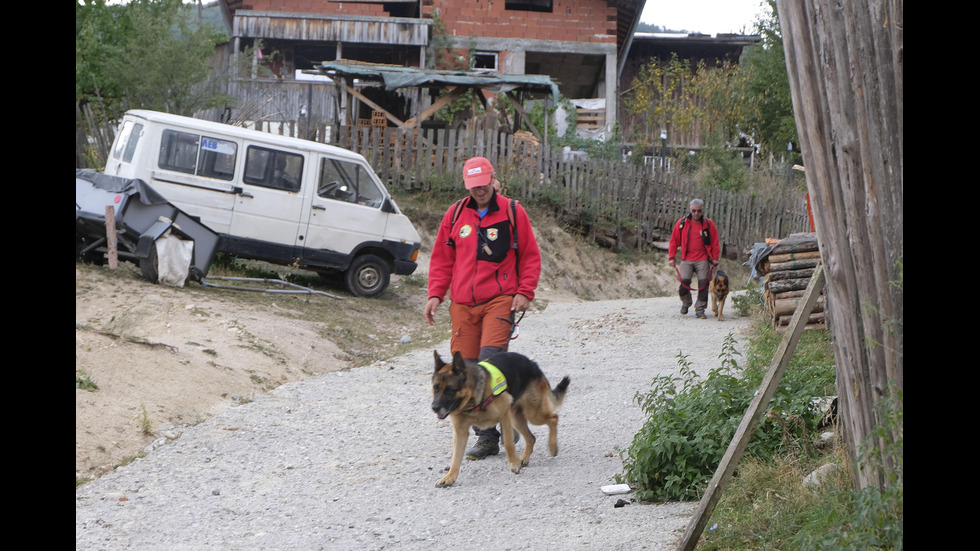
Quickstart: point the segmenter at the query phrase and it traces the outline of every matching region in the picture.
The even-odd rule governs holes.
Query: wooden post
[[[116,269],[118,266],[117,239],[115,223],[114,207],[108,204],[105,209],[106,230],[108,250],[108,264],[110,269]]]
[[[805,294],[802,307],[796,310],[789,324],[790,330],[784,335],[761,385],[749,407],[703,496],[695,513],[689,522],[687,529],[677,549],[681,551],[690,551],[694,549],[718,501],[751,437],[765,413],[792,356],[798,341],[807,324],[810,313],[820,296],[825,280],[823,269],[821,264],[816,269]]]

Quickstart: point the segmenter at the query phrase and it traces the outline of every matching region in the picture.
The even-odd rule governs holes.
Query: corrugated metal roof
[[[389,91],[405,87],[442,88],[448,86],[471,86],[489,90],[496,93],[504,93],[518,88],[539,93],[551,93],[553,102],[558,100],[558,87],[547,75],[505,74],[490,72],[453,71],[431,70],[401,66],[344,61],[329,61],[317,66],[319,70],[306,72],[331,76],[352,76],[364,81],[380,82]]]

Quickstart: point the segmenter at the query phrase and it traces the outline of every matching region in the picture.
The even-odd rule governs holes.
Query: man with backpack
[[[424,317],[430,325],[434,324],[434,314],[448,291],[451,302],[449,309],[452,328],[451,353],[460,352],[465,359],[480,361],[507,350],[517,313],[526,311],[534,297],[541,270],[541,255],[527,213],[518,202],[500,195],[493,167],[488,158],[474,157],[464,162],[463,173],[464,184],[470,194],[449,207],[441,222],[431,253],[428,277],[428,300],[424,309]],[[476,460],[499,453],[499,431],[495,428],[476,430],[479,437],[477,445],[466,452],[467,459]]]
[[[668,264],[676,270],[680,280],[679,293],[682,303],[680,313],[686,316],[692,303],[692,276],[696,271],[698,282],[698,296],[695,305],[695,318],[706,319],[705,310],[707,306],[711,271],[717,267],[720,255],[719,237],[714,222],[703,215],[704,203],[702,199],[695,199],[690,202],[690,213],[678,220],[673,229],[668,248]],[[678,269],[674,256],[679,248],[681,253],[681,262]]]

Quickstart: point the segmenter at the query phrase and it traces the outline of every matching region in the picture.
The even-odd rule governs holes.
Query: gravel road
[[[476,462],[464,461],[457,484],[445,490],[434,487],[451,460],[451,421],[439,421],[430,408],[431,349],[345,372],[336,372],[289,384],[186,430],[177,440],[76,490],[76,549],[206,550],[215,549],[338,550],[482,548],[516,550],[559,549],[674,549],[697,503],[613,505],[633,494],[607,496],[599,489],[623,470],[617,449],[626,449],[644,421],[633,395],[648,389],[653,376],[677,372],[677,352],[684,352],[698,373],[716,367],[724,336],[734,333],[741,347],[748,319],[730,316],[722,322],[679,315],[677,297],[651,299],[551,304],[543,311],[529,311],[520,325],[521,333],[510,349],[535,359],[554,384],[565,374],[571,377],[569,393],[559,417],[559,455],[549,458],[546,445],[538,446],[529,464],[517,476],[508,471],[504,454]],[[536,436],[546,438],[546,427],[531,427]],[[448,356],[448,340],[438,350]]]

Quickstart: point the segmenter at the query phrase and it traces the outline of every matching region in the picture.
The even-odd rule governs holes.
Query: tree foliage
[[[755,116],[751,121],[751,126],[755,133],[757,142],[761,143],[770,152],[782,152],[787,150],[787,144],[792,143],[794,151],[799,152],[799,139],[797,133],[781,34],[775,0],[767,0],[768,11],[756,21],[756,32],[762,37],[762,44],[747,48],[742,67],[747,76],[748,93],[755,108]]]
[[[654,60],[642,66],[633,81],[631,87],[632,93],[626,101],[626,108],[629,113],[643,117],[650,127],[665,130],[670,134],[690,129],[693,121],[693,107],[690,86],[694,74],[688,60],[680,60],[675,52],[667,61]]]
[[[768,12],[756,20],[756,31],[762,38],[761,44],[747,47],[741,62],[723,61],[711,65],[701,62],[694,66],[674,55],[668,61],[654,60],[641,68],[631,84],[631,93],[626,102],[626,111],[646,120],[649,128],[655,130],[664,129],[671,135],[698,127],[708,144],[714,147],[733,146],[739,141],[740,132],[753,136],[755,142],[770,152],[781,153],[790,141],[798,152],[798,141],[775,0],[767,0]]]
[[[701,123],[702,132],[721,141],[732,144],[738,142],[737,130],[748,127],[748,123],[755,114],[755,106],[751,99],[748,75],[740,69],[737,63],[725,60],[710,68],[702,61],[692,79],[691,91],[695,99],[691,117]]]
[[[180,0],[133,0],[126,4],[107,4],[105,0],[76,0],[76,104],[99,102],[111,118],[130,108],[144,108],[188,115],[199,109],[211,106],[223,98],[215,88],[217,76],[210,62],[215,46],[228,40],[226,36],[210,25],[193,25],[190,11],[183,6]]]

